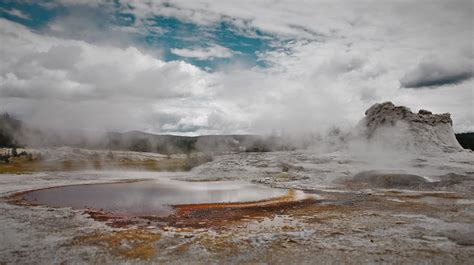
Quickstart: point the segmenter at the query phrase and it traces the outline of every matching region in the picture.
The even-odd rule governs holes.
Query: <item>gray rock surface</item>
[[[411,174],[388,173],[377,171],[364,171],[357,174],[353,177],[352,181],[356,183],[365,184],[369,186],[384,188],[412,188],[419,185],[425,184],[427,181],[422,177],[417,175]]]
[[[425,151],[431,151],[440,150],[446,152],[456,152],[464,150],[456,140],[452,126],[453,122],[449,113],[439,114],[433,114],[429,111],[423,109],[416,113],[412,112],[409,108],[402,106],[396,106],[391,102],[385,102],[372,105],[365,113],[365,116],[361,123],[366,135],[370,138],[376,139],[387,142],[393,141],[393,145],[406,146],[410,148]]]

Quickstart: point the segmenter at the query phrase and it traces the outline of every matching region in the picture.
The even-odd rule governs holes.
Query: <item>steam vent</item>
[[[361,123],[365,125],[366,135],[370,138],[390,142],[398,146],[403,146],[414,150],[423,151],[435,151],[454,152],[463,151],[463,149],[457,141],[452,126],[452,121],[449,113],[439,114],[433,114],[429,111],[421,109],[416,113],[412,112],[409,108],[402,106],[395,106],[392,102],[376,103],[365,111],[365,117]]]

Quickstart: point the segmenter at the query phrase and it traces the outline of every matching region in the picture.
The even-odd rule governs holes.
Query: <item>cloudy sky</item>
[[[414,1],[342,1],[248,0],[222,1],[204,0],[182,1],[157,1],[119,0],[112,1],[72,0],[40,1],[2,0],[0,6],[0,112],[8,111],[35,125],[58,128],[97,130],[139,130],[156,133],[191,135],[205,134],[302,132],[324,130],[331,126],[354,126],[371,104],[389,100],[398,105],[405,105],[416,111],[421,108],[437,112],[451,112],[456,132],[474,131],[473,94],[474,26],[473,1],[424,0]]]

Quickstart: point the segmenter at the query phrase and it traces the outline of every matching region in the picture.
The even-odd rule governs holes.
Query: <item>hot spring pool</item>
[[[129,215],[144,215],[165,216],[172,215],[174,206],[196,204],[222,204],[256,202],[270,200],[290,195],[290,190],[272,188],[243,182],[227,181],[195,182],[191,182],[168,180],[151,180],[144,181],[121,183],[76,185],[55,187],[27,192],[23,194],[23,199],[33,204],[45,205],[53,207],[71,207],[77,209],[93,209],[118,213],[125,213]]]

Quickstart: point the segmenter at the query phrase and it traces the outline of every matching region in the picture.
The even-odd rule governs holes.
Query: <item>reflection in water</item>
[[[101,209],[112,212],[120,212],[135,215],[146,215],[167,216],[173,213],[173,208],[170,206],[188,204],[221,203],[248,202],[260,201],[287,195],[288,190],[277,189],[241,182],[222,181],[206,182],[189,182],[165,180],[158,181],[144,181],[129,183],[79,185],[59,187],[34,191],[24,194],[24,199],[35,203],[58,207],[71,207],[80,209],[84,208]]]

